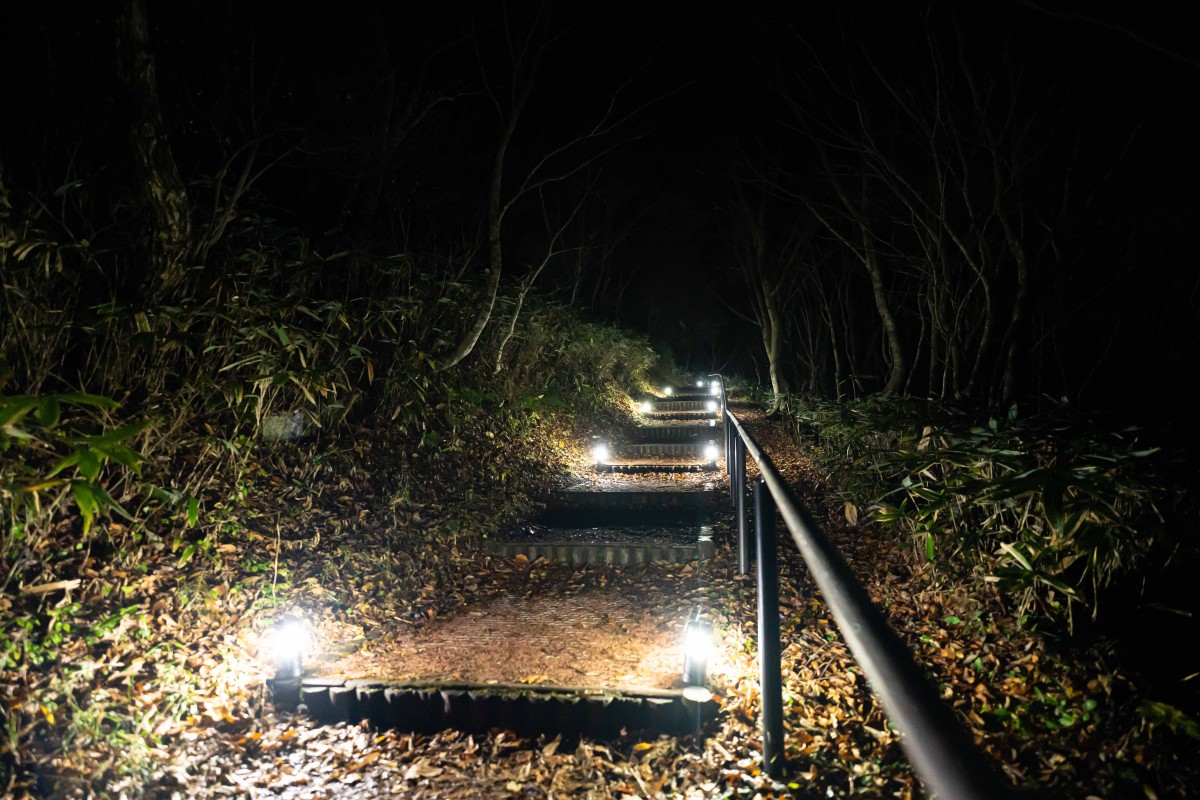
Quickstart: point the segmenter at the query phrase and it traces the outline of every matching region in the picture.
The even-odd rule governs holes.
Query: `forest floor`
[[[17,755],[13,795],[164,797],[671,797],[906,797],[923,795],[890,727],[790,542],[783,542],[781,602],[788,777],[778,783],[761,774],[753,581],[739,575],[727,535],[713,558],[700,563],[578,567],[488,555],[478,538],[502,522],[478,515],[450,541],[437,540],[446,550],[447,574],[423,584],[423,574],[392,575],[378,554],[392,544],[366,510],[381,506],[351,469],[307,501],[313,534],[287,537],[258,523],[217,546],[207,560],[184,563],[169,547],[148,548],[140,574],[120,576],[121,592],[145,614],[122,616],[108,634],[52,669],[28,669],[19,677],[28,692],[7,702],[38,697],[38,687],[73,679],[72,701],[81,707],[144,709],[148,737],[118,736],[99,719],[94,730],[64,727],[44,704],[32,747]],[[522,738],[500,729],[478,736],[449,730],[429,736],[356,724],[320,725],[305,716],[273,710],[263,687],[269,669],[260,643],[263,588],[283,573],[293,588],[292,600],[308,610],[318,643],[354,643],[346,658],[364,660],[384,642],[397,642],[422,629],[452,631],[490,606],[617,592],[625,609],[662,633],[680,610],[702,601],[714,620],[718,652],[711,677],[721,712],[698,735],[675,737],[632,732],[611,741]],[[738,407],[755,435],[832,537],[970,734],[1014,787],[1041,797],[1179,797],[1200,795],[1200,764],[1182,722],[1155,716],[1138,683],[1105,653],[1073,649],[1068,639],[1037,629],[993,589],[935,564],[874,526],[858,524],[781,426],[750,407]],[[166,663],[184,663],[193,692],[185,713],[159,714],[168,695]],[[565,445],[545,457],[569,468],[524,477],[560,486],[567,471],[586,473],[585,447]],[[250,498],[287,495],[303,504],[281,463],[261,474]],[[406,526],[435,528],[454,506],[449,493],[443,506],[398,510]],[[505,625],[514,656],[530,646],[518,625]],[[154,661],[164,649],[183,654],[179,662]],[[81,567],[110,581],[98,559]],[[265,508],[245,519],[270,519]]]

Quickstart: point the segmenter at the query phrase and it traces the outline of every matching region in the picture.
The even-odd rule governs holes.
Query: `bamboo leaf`
[[[1000,545],[1000,550],[1007,554],[1020,564],[1023,568],[1031,572],[1035,569],[1025,554],[1020,551],[1017,547],[1010,543],[1003,541]]]
[[[74,482],[72,486],[72,493],[83,520],[83,532],[86,536],[89,531],[98,509],[97,499],[90,485],[82,482]]]
[[[79,461],[81,451],[76,451],[57,462],[47,475],[47,478],[53,477],[69,467],[76,465]]]
[[[60,401],[82,406],[90,406],[99,408],[114,409],[121,405],[116,401],[106,397],[81,393],[59,395]]]
[[[145,420],[140,422],[126,425],[103,434],[84,438],[89,445],[104,445],[122,442],[135,436],[145,430],[150,424],[150,420]]]
[[[35,398],[27,396],[14,396],[0,400],[0,427],[7,427],[38,406],[39,401]]]
[[[57,398],[53,396],[48,396],[40,400],[38,406],[38,420],[45,428],[51,428],[58,424],[61,417],[61,405]]]
[[[101,466],[101,460],[94,451],[87,449],[78,451],[77,466],[81,475],[90,482],[94,482],[97,480]]]

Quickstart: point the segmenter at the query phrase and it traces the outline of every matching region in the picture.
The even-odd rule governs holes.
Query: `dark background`
[[[576,247],[613,246],[603,266],[591,255],[573,301],[589,315],[645,332],[689,369],[737,371],[765,380],[759,333],[737,313],[750,313],[743,280],[731,265],[730,166],[736,148],[755,141],[784,154],[788,169],[799,176],[812,166],[812,155],[778,103],[781,82],[830,120],[849,113],[835,85],[867,63],[898,85],[917,85],[922,77],[921,43],[960,43],[965,62],[983,70],[1005,58],[1021,73],[1019,113],[1047,123],[1044,164],[1073,163],[1073,191],[1085,195],[1044,292],[1054,345],[1024,389],[1030,403],[1046,394],[1143,423],[1189,420],[1196,365],[1198,275],[1193,247],[1200,69],[1192,24],[1184,12],[1130,7],[1102,13],[1085,4],[996,3],[981,11],[949,3],[891,4],[810,4],[784,12],[736,5],[717,13],[643,5],[545,6],[541,63],[506,162],[506,190],[545,153],[593,125],[608,106],[630,119],[610,135],[569,152],[562,165],[615,148],[594,164],[585,224],[571,234]],[[433,252],[450,240],[478,239],[500,118],[487,90],[504,100],[512,83],[510,41],[534,25],[536,7],[451,3],[350,3],[312,8],[283,2],[150,2],[148,12],[164,120],[174,154],[198,204],[224,161],[255,142],[262,171],[250,199],[255,210],[312,238],[315,247],[363,246]],[[90,206],[93,246],[116,253],[132,225],[127,158],[129,103],[113,75],[118,38],[111,4],[7,4],[0,14],[0,62],[7,91],[0,126],[0,168],[13,195],[54,197],[55,188],[81,181]],[[505,227],[506,273],[514,281],[545,251],[546,228],[538,202],[529,197],[515,207]],[[386,103],[410,101],[429,108],[393,151],[380,155]],[[571,298],[573,261],[557,258],[538,280],[537,292],[564,302]],[[563,181],[547,194],[547,208],[564,209],[584,191],[581,181]],[[855,99],[865,106],[887,106],[888,97],[863,82]],[[363,186],[378,181],[377,202],[365,210]],[[137,276],[113,269],[113,292]]]

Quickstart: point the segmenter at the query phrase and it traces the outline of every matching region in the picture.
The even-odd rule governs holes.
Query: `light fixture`
[[[710,412],[715,412],[718,407],[718,402],[714,400],[710,400],[706,402],[706,409]]]
[[[697,388],[703,388],[704,384],[704,380],[697,380],[696,384]]]
[[[271,638],[271,649],[276,671],[275,681],[294,681],[299,679],[303,672],[303,659],[309,643],[308,631],[303,620],[298,617],[289,615],[279,620],[273,628]]]
[[[666,396],[671,396],[673,392],[672,387],[666,385],[663,389],[663,394]]]
[[[604,443],[598,443],[592,447],[592,455],[594,463],[598,465],[607,462],[610,458],[610,451],[608,446]]]
[[[719,395],[721,389],[718,381],[711,382],[709,387],[711,395]]]
[[[712,624],[702,618],[698,607],[685,626],[683,647],[684,655],[683,684],[690,686],[704,686],[707,681],[707,670],[712,648]]]
[[[642,414],[650,414],[653,410],[653,403],[647,401],[640,404],[640,410]]]
[[[713,442],[709,442],[704,449],[703,453],[706,461],[712,463],[716,462],[720,452],[718,446]]]

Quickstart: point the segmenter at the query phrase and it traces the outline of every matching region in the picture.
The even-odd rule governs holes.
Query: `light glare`
[[[708,626],[696,621],[692,621],[687,624],[686,628],[684,648],[686,658],[693,661],[706,663],[710,656],[712,645],[711,631]]]
[[[309,646],[309,640],[307,628],[303,620],[295,616],[286,616],[274,625],[271,640],[271,650],[276,668],[276,679],[289,680],[300,677],[303,670],[303,658]]]
[[[663,394],[666,396],[671,396],[673,392],[672,387],[668,386],[663,388]]]
[[[719,450],[715,443],[710,442],[704,449],[704,456],[707,462],[715,462],[719,455]]]
[[[640,406],[640,411],[644,414],[648,414],[653,411],[653,407],[652,403],[648,402],[643,402]]]
[[[592,449],[593,461],[597,464],[601,464],[607,462],[610,457],[610,451],[607,445],[603,443],[598,443]]]

